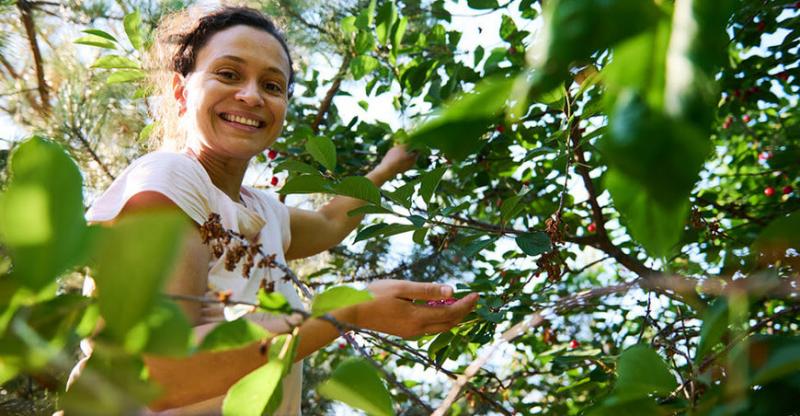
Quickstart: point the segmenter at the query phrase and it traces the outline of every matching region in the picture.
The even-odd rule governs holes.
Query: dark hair
[[[172,70],[186,76],[194,70],[198,51],[203,47],[214,34],[234,26],[241,25],[248,26],[265,31],[277,39],[288,57],[290,71],[287,90],[289,96],[292,96],[295,77],[292,58],[284,36],[272,21],[260,11],[246,7],[223,7],[199,19],[194,29],[187,33],[176,35],[170,40],[180,44],[171,61]]]

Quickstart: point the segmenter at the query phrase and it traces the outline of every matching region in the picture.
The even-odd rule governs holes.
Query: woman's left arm
[[[363,200],[342,196],[338,196],[316,211],[312,211],[289,207],[290,214],[291,244],[286,253],[286,259],[294,259],[308,257],[329,249],[340,243],[348,234],[354,230],[363,219],[364,215],[348,216],[348,212],[366,204]],[[390,149],[377,167],[365,176],[379,187],[389,180],[412,167],[416,159],[416,154],[406,150],[405,146],[399,145]]]

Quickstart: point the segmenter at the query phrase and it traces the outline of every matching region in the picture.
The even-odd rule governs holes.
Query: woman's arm
[[[286,259],[304,258],[319,253],[337,245],[351,232],[355,229],[363,219],[363,215],[348,217],[347,212],[365,205],[364,201],[350,197],[338,196],[316,211],[311,211],[290,207],[291,244],[286,253]],[[404,146],[396,146],[389,150],[378,166],[365,176],[379,187],[389,180],[412,167],[416,159],[416,154],[407,152]]]
[[[336,320],[360,327],[403,337],[409,337],[445,331],[458,323],[475,307],[477,295],[469,296],[452,305],[438,308],[414,304],[406,299],[436,300],[452,296],[452,288],[436,284],[386,280],[373,283],[367,288],[376,296],[374,300],[350,307],[337,310],[330,313]],[[151,379],[162,387],[162,395],[149,406],[154,410],[163,410],[188,405],[222,395],[237,381],[266,362],[266,357],[261,353],[259,341],[242,348],[218,352],[203,352],[184,358],[171,358],[148,355],[144,357]],[[203,296],[206,290],[209,258],[210,254],[197,229],[192,229],[186,238],[175,269],[167,283],[165,291],[172,294]],[[340,335],[335,327],[325,320],[314,318],[303,323],[299,329],[296,362],[328,344]],[[121,215],[152,209],[179,209],[170,199],[156,192],[144,192],[131,198]],[[196,338],[201,339],[218,323],[202,323],[201,304],[183,301],[181,306],[193,325]],[[286,333],[292,331],[283,319],[262,319],[261,315],[254,314],[247,317],[272,333]]]

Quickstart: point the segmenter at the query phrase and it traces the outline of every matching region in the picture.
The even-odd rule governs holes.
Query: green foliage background
[[[306,360],[305,413],[324,414],[334,399],[373,414],[428,414],[446,397],[459,373],[470,375],[450,406],[451,414],[609,414],[790,415],[800,411],[792,398],[800,394],[800,342],[797,323],[800,125],[797,109],[800,5],[786,0],[568,0],[466,1],[473,15],[501,16],[500,44],[491,50],[459,43],[462,33],[449,26],[454,3],[442,0],[308,2],[252,2],[284,22],[298,58],[299,83],[276,160],[257,160],[289,175],[280,192],[350,195],[369,202],[359,211],[371,214],[355,237],[363,246],[341,245],[320,261],[306,264],[303,275],[318,294],[335,285],[389,278],[455,283],[458,297],[473,290],[482,294],[478,309],[453,331],[412,341],[361,333],[355,340],[358,350],[336,342]],[[265,338],[265,334],[240,322],[227,325],[198,346],[191,343],[189,325],[173,302],[159,294],[184,224],[176,218],[144,216],[127,220],[110,230],[86,225],[82,209],[134,158],[144,153],[153,118],[141,64],[160,16],[191,2],[130,0],[55,3],[19,0],[0,2],[0,110],[34,137],[0,152],[3,192],[0,202],[0,334],[0,381],[4,382],[1,409],[28,414],[61,407],[79,414],[111,414],[134,408],[158,393],[142,376],[141,353],[184,355],[199,349],[226,349]],[[273,408],[294,340],[282,335],[270,351],[287,351],[231,388],[225,406],[227,414],[257,414]],[[380,191],[361,177],[394,142],[405,142],[421,151],[418,167]],[[405,129],[363,119],[342,120],[335,98],[360,89],[369,97],[390,96]],[[93,333],[99,316],[107,322],[82,382],[65,395],[62,386],[76,356],[78,340]],[[360,299],[360,292],[329,291],[309,309],[320,313]],[[95,276],[102,293],[96,300],[77,296],[76,289],[85,275]],[[390,235],[413,235],[414,251],[399,262]],[[406,376],[411,368],[434,368],[442,378]],[[471,374],[467,365],[489,354],[490,364]],[[262,308],[285,311],[286,303],[264,297]],[[334,66],[329,79],[316,65],[324,58]],[[512,326],[521,332],[501,338]],[[370,100],[358,103],[369,113]]]

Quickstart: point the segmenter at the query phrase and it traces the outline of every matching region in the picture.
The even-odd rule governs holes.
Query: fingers
[[[409,299],[430,300],[436,300],[444,298],[448,298],[452,296],[454,292],[452,286],[430,283],[408,282],[398,281],[396,287],[394,288],[396,297]]]
[[[423,319],[432,325],[451,322],[455,322],[451,326],[461,321],[467,314],[473,310],[480,296],[476,293],[472,293],[457,301],[453,305],[434,307],[425,307],[426,309],[423,313]]]

